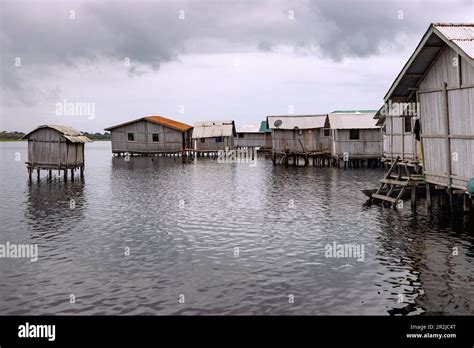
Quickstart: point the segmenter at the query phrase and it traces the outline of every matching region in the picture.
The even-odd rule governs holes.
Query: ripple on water
[[[7,161],[16,152],[26,153],[25,143],[1,143],[0,213],[2,223],[1,242],[39,244],[39,261],[31,262],[20,259],[3,259],[0,277],[0,314],[122,314],[181,314],[185,315],[226,314],[312,315],[333,314],[413,314],[441,312],[448,314],[473,314],[471,288],[474,272],[473,225],[436,209],[429,217],[422,200],[415,215],[408,209],[397,211],[368,205],[360,189],[376,187],[383,170],[339,170],[331,168],[286,168],[272,165],[268,159],[258,158],[257,166],[220,164],[210,159],[200,159],[196,163],[184,164],[171,158],[133,158],[128,163],[121,158],[111,158],[110,144],[97,142],[86,146],[87,167],[85,179],[67,183],[57,180],[28,183],[24,165]],[[335,243],[360,243],[365,249],[363,262],[348,258],[329,258],[325,256],[325,245]],[[179,295],[185,295],[185,304],[179,302]]]

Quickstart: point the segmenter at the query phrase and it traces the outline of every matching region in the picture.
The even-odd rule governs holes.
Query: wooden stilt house
[[[126,153],[134,155],[152,155],[183,154],[189,148],[191,148],[191,138],[192,126],[161,116],[147,116],[104,129],[111,132],[112,153],[121,155]]]
[[[416,167],[421,168],[429,190],[430,184],[445,188],[452,199],[453,188],[465,193],[467,181],[474,176],[474,24],[439,24],[431,24],[418,46],[386,94],[384,107],[377,113],[378,121],[385,129],[384,154],[394,162],[414,163]],[[390,181],[396,171],[394,166],[384,180],[389,190],[395,185],[407,187],[413,179],[407,169],[404,175],[398,174],[397,179]],[[392,205],[396,203],[397,198],[392,198]]]
[[[332,147],[331,145],[333,159],[338,165],[341,160],[355,160],[360,161],[379,160],[382,155],[382,139],[381,128],[377,126],[374,117],[376,110],[350,110],[346,111],[335,111],[328,115],[331,133]]]
[[[260,124],[250,124],[241,127],[237,129],[237,134],[234,140],[235,146],[237,148],[257,148],[259,149],[265,147],[265,133],[260,132]]]
[[[328,115],[325,113],[320,115],[304,115],[298,116],[294,115],[272,116],[267,116],[267,123],[272,132],[272,154],[274,163],[283,163],[287,164],[288,158],[293,158],[294,163],[298,163],[298,158],[302,157],[305,161],[305,165],[308,165],[308,159],[318,157],[330,156],[330,135]]]
[[[211,121],[195,122],[192,137],[194,149],[197,153],[212,153],[217,154],[218,151],[235,148],[234,140],[236,133],[235,123],[232,119],[227,121]]]
[[[26,162],[30,180],[34,170],[37,170],[37,174],[39,179],[41,169],[49,171],[50,178],[53,170],[63,171],[65,179],[67,176],[67,171],[71,169],[71,177],[74,177],[74,171],[79,169],[82,177],[85,165],[84,144],[91,141],[91,140],[71,127],[55,125],[41,125],[21,138],[28,140],[28,161]]]

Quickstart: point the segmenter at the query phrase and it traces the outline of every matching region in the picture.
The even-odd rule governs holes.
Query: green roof
[[[379,110],[372,110],[369,109],[365,110],[337,110],[332,112],[333,114],[336,113],[375,113]]]
[[[262,133],[271,133],[271,131],[268,127],[267,121],[261,121],[260,129],[259,132]]]

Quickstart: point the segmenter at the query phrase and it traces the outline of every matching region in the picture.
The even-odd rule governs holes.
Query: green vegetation
[[[94,133],[82,132],[83,135],[94,141],[100,141],[104,140],[105,141],[109,141],[110,139],[110,133],[108,132],[104,132],[103,134],[98,132]]]
[[[0,132],[0,141],[19,141],[21,137],[22,137],[26,134],[25,133],[19,132],[9,132],[4,131]]]
[[[15,131],[13,132],[1,131],[0,134],[0,141],[4,142],[5,141],[20,141],[20,138],[21,138],[26,134],[24,133]],[[86,136],[90,139],[94,141],[109,141],[110,139],[110,134],[109,132],[99,133],[100,132],[93,133],[83,132],[82,134]]]

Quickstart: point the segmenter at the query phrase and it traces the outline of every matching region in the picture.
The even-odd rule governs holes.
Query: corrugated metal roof
[[[319,115],[292,115],[272,116],[268,116],[267,119],[268,125],[270,129],[309,129],[324,128],[327,122],[327,114],[321,114]],[[277,126],[274,123],[279,120],[281,121],[281,125]]]
[[[437,23],[433,25],[437,30],[443,34],[446,39],[452,42],[458,46],[458,47],[472,58],[474,58],[474,24],[449,24]]]
[[[377,112],[377,110],[369,109],[366,109],[362,110],[337,110],[332,112],[331,114],[341,113],[346,114],[360,114],[369,113],[373,113]]]
[[[201,122],[195,122],[193,131],[192,138],[205,138],[227,136],[232,136],[236,135],[234,121],[201,121]]]
[[[391,86],[384,99],[386,101],[392,98],[400,98],[408,101],[415,93],[414,89],[418,86],[431,63],[447,45],[463,57],[472,65],[474,65],[474,24],[471,23],[465,24],[437,23],[430,25],[417,47]]]
[[[329,123],[331,129],[374,129],[378,128],[376,125],[377,121],[374,119],[375,111],[368,113],[341,113],[341,112],[329,114]]]
[[[237,133],[259,133],[260,131],[260,124],[247,124],[249,125],[245,125],[237,129]]]
[[[161,116],[147,116],[127,122],[110,127],[104,129],[109,131],[114,129],[120,127],[134,123],[142,120],[146,120],[150,122],[168,127],[182,132],[185,132],[192,128],[192,126],[181,122],[177,121]]]
[[[29,137],[29,135],[30,135],[40,129],[46,128],[50,128],[55,130],[59,132],[65,138],[73,143],[82,143],[93,142],[88,137],[84,136],[78,131],[68,126],[54,125],[41,125],[36,128],[32,131],[28,133],[20,139],[25,139]]]
[[[146,116],[148,117],[144,117],[144,119],[152,122],[158,124],[166,126],[170,128],[172,128],[182,132],[185,132],[192,128],[192,126],[184,123],[167,118],[160,116]]]

